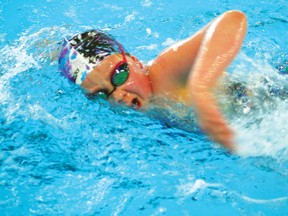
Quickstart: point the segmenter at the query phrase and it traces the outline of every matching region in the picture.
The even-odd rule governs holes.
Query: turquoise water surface
[[[286,0],[243,1],[236,3],[224,0],[209,1],[185,0],[179,1],[163,0],[116,1],[112,0],[99,1],[13,0],[0,0],[0,200],[0,215],[197,215],[288,215],[288,107],[285,92],[288,88],[288,42],[288,4]],[[232,9],[241,10],[247,14],[249,29],[242,49],[228,70],[232,80],[244,82],[255,92],[255,110],[246,110],[244,106],[236,107],[238,112],[226,113],[228,119],[235,132],[237,144],[237,154],[232,155],[209,140],[198,130],[192,111],[178,104],[171,105],[171,109],[157,113],[165,115],[169,124],[178,126],[173,128],[158,119],[131,109],[99,101],[88,101],[79,88],[59,75],[57,63],[53,54],[62,38],[92,28],[100,28],[112,34],[124,44],[125,48],[145,62],[156,57],[159,52],[171,44],[192,34],[219,14]],[[219,101],[223,102],[227,99],[219,95]]]

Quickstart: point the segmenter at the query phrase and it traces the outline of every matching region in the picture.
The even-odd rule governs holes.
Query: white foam
[[[235,132],[236,138],[237,148],[236,150],[239,155],[248,157],[251,156],[267,156],[275,158],[278,162],[284,162],[288,161],[288,126],[287,122],[288,116],[287,101],[279,98],[265,95],[267,91],[267,83],[263,82],[263,79],[267,80],[268,84],[276,87],[288,89],[287,86],[288,78],[285,76],[279,75],[277,71],[269,64],[265,58],[260,60],[253,60],[242,53],[239,58],[243,61],[234,67],[231,75],[235,81],[245,82],[249,90],[253,91],[254,96],[252,96],[252,108],[248,112],[244,112],[233,119],[232,120],[231,124]]]
[[[275,203],[284,202],[288,201],[288,197],[282,197],[270,199],[257,199],[251,198],[247,196],[239,195],[242,199],[251,203],[260,204],[268,204]]]
[[[64,28],[60,27],[51,27],[47,28],[43,28],[33,34],[29,34],[29,30],[23,34],[20,38],[9,45],[4,46],[0,51],[1,56],[5,56],[5,58],[0,59],[0,63],[3,74],[0,79],[0,103],[7,105],[5,114],[8,121],[13,119],[14,113],[19,111],[20,107],[18,103],[13,97],[13,95],[10,91],[10,80],[19,74],[26,71],[30,69],[38,69],[42,67],[42,63],[48,59],[49,59],[49,52],[54,51],[55,41],[49,41],[49,38],[54,39],[56,34],[63,33],[63,31],[68,31]],[[47,33],[48,35],[48,40],[47,37]]]
[[[170,46],[176,43],[178,41],[176,41],[171,38],[168,38],[161,44],[166,47],[166,46]]]
[[[134,11],[134,12],[130,14],[125,17],[125,23],[130,22],[134,20],[135,20],[136,16],[137,14],[138,16],[138,13]]]
[[[189,182],[181,185],[177,187],[178,189],[178,194],[182,196],[186,197],[199,191],[203,190],[208,187],[219,187],[223,185],[216,183],[208,183],[202,179],[197,179],[193,182]]]
[[[156,44],[152,44],[148,45],[144,45],[136,47],[137,50],[153,50],[157,49],[158,45]]]
[[[143,7],[150,7],[152,5],[152,1],[150,0],[145,0],[141,2],[141,3]]]

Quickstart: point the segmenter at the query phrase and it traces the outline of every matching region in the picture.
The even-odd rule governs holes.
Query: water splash
[[[249,91],[248,102],[236,105],[232,105],[236,111],[228,115],[228,117],[235,132],[237,147],[237,153],[242,156],[269,156],[274,158],[281,163],[288,161],[288,134],[287,136],[288,126],[285,122],[288,116],[287,104],[288,96],[288,76],[282,75],[264,59],[260,60],[253,60],[245,55],[243,54],[239,57],[242,59],[242,63],[235,66],[230,75],[231,75],[229,82],[245,83],[246,87]],[[222,102],[232,99],[222,98]]]
[[[244,172],[239,176],[249,173],[254,179],[254,169],[250,170],[251,160],[241,167],[238,158],[230,156],[220,149],[216,148],[201,135],[195,132],[195,119],[191,110],[184,110],[182,106],[177,104],[168,108],[168,117],[172,124],[180,124],[185,116],[192,115],[191,119],[184,123],[192,127],[192,133],[167,127],[156,120],[135,111],[123,108],[113,109],[106,104],[88,101],[77,87],[71,85],[57,73],[57,67],[45,53],[52,51],[57,44],[57,36],[48,29],[42,29],[33,34],[26,33],[17,41],[1,49],[1,54],[5,54],[8,58],[1,59],[0,64],[3,69],[0,80],[1,98],[1,116],[3,136],[0,157],[0,163],[4,170],[0,177],[1,193],[8,197],[6,201],[1,198],[0,208],[10,207],[19,210],[22,206],[26,206],[26,211],[35,214],[76,213],[70,206],[75,205],[80,206],[76,212],[91,214],[95,213],[103,214],[112,212],[117,215],[139,212],[155,215],[178,211],[198,204],[197,199],[210,204],[216,200],[217,204],[230,203],[232,209],[236,206],[243,207],[242,202],[265,205],[271,203],[285,205],[286,197],[281,195],[270,198],[257,198],[235,191],[233,183],[238,180],[235,173]],[[271,133],[266,134],[272,127],[268,124],[281,116],[278,111],[285,111],[285,102],[276,99],[276,103],[269,103],[260,109],[262,99],[256,96],[255,103],[262,112],[239,113],[235,116],[230,116],[231,123],[239,135],[239,142],[243,148],[239,150],[239,154],[245,156],[262,156],[266,155],[270,158],[280,158],[281,163],[286,160],[283,152],[287,147],[275,148],[271,143],[275,142],[273,135],[276,131],[272,128]],[[263,64],[252,63],[254,67],[248,67],[249,61],[244,62],[238,70],[243,72],[237,77],[237,73],[231,77],[235,80],[243,80],[256,89],[265,90],[267,85],[255,81],[254,69],[263,68]],[[276,163],[271,173],[264,173],[269,176],[280,173],[287,176],[285,169]],[[275,186],[273,192],[283,191],[280,184]],[[270,82],[284,84],[280,77]],[[66,34],[68,30],[55,28],[61,34]],[[279,137],[285,138],[285,126]],[[278,130],[283,122],[284,118],[276,125]],[[268,65],[266,71],[274,70]],[[254,149],[255,142],[261,143]],[[263,146],[267,145],[267,150],[263,151]],[[258,132],[257,139],[252,136]],[[269,145],[262,141],[268,139]],[[265,183],[262,190],[267,190]],[[19,53],[26,58],[18,57]],[[193,178],[187,180],[187,175]],[[255,124],[254,119],[259,119]],[[269,108],[272,104],[273,110]]]

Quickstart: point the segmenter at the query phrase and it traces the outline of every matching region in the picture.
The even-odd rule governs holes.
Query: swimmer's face
[[[129,69],[129,75],[126,81],[121,85],[115,88],[111,82],[111,76],[113,75],[115,68],[123,59],[122,54],[114,54],[107,57],[91,72],[88,75],[81,85],[83,87],[91,94],[96,95],[100,92],[104,92],[109,96],[109,100],[113,100],[117,102],[126,104],[127,106],[140,108],[147,105],[147,100],[151,95],[151,88],[149,79],[141,63],[134,57],[126,56],[127,61]]]

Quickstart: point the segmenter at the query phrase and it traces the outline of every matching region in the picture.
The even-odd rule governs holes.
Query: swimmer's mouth
[[[131,107],[133,108],[137,108],[139,109],[143,106],[142,105],[141,101],[136,98],[134,98],[131,103]]]

